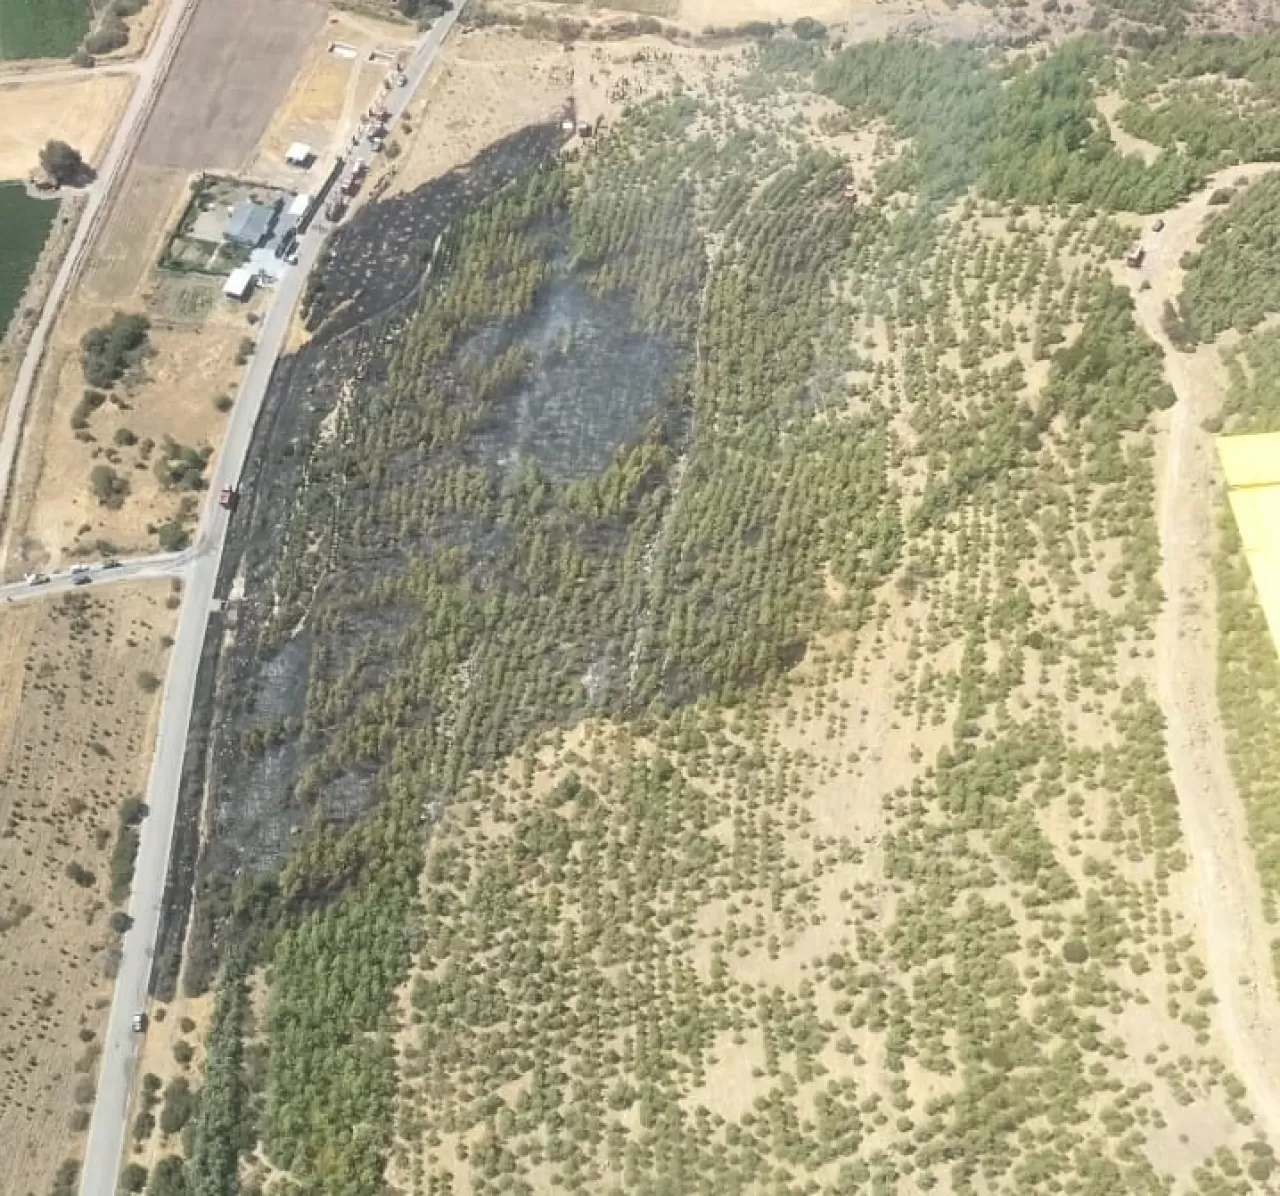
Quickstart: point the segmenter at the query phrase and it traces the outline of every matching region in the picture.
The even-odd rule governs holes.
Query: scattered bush
[[[1077,939],[1072,939],[1064,943],[1062,951],[1063,958],[1069,963],[1076,964],[1082,964],[1088,961],[1091,956],[1085,943]]]
[[[190,1119],[195,1107],[195,1098],[185,1077],[179,1076],[172,1080],[166,1090],[160,1118],[160,1126],[162,1134],[171,1135],[180,1132]]]
[[[79,400],[70,417],[70,422],[73,429],[78,431],[88,427],[89,419],[93,412],[101,406],[107,397],[104,393],[91,389],[86,389]]]
[[[65,868],[65,875],[77,885],[83,888],[92,887],[96,882],[95,874],[82,865],[79,861],[73,860],[68,863]]]
[[[81,339],[81,358],[84,375],[90,386],[108,389],[121,379],[127,371],[138,364],[147,347],[150,322],[144,315],[116,311],[106,325],[88,330]]]
[[[175,521],[170,521],[157,526],[156,533],[160,548],[166,552],[176,552],[186,548],[190,541],[189,533],[181,524]],[[172,604],[175,608],[180,601],[175,596],[172,600]]]
[[[81,157],[80,153],[66,142],[54,139],[46,142],[39,155],[41,168],[60,185],[78,185],[92,179],[93,173]]]
[[[67,1159],[60,1164],[55,1176],[51,1190],[51,1196],[75,1196],[77,1191],[80,1172],[80,1164],[78,1160],[72,1159]]]
[[[794,35],[803,40],[821,40],[827,36],[827,26],[822,22],[810,17],[801,17],[793,21],[791,28]]]
[[[181,1157],[173,1155],[169,1155],[160,1159],[152,1170],[145,1196],[188,1196],[188,1189],[185,1176],[185,1167]]]
[[[84,40],[83,47],[87,54],[97,56],[111,53],[124,47],[128,42],[128,28],[115,11],[109,9],[103,16],[98,25]]]
[[[113,466],[100,464],[93,467],[90,476],[91,489],[99,504],[110,509],[119,509],[129,492],[129,480],[119,473]]]

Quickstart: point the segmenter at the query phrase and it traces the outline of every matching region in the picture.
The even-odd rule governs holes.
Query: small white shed
[[[315,153],[310,146],[302,142],[294,142],[289,146],[285,156],[287,164],[297,167],[308,167],[315,158]]]
[[[228,277],[223,288],[224,296],[237,301],[245,301],[253,291],[256,280],[256,274],[249,266],[235,268]]]

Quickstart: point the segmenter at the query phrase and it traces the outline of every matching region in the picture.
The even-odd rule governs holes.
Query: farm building
[[[241,302],[247,299],[252,292],[256,281],[255,271],[249,267],[241,267],[232,271],[225,283],[223,289],[224,296]]]
[[[276,209],[246,200],[236,206],[232,213],[225,232],[225,239],[235,245],[250,249],[256,248],[266,240],[272,231],[277,215]]]
[[[286,163],[291,166],[302,168],[309,167],[316,157],[315,152],[310,146],[302,142],[293,142],[288,148],[285,157]]]

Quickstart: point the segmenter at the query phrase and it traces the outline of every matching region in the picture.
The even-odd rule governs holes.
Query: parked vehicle
[[[237,504],[239,495],[237,489],[230,484],[226,484],[220,489],[218,501],[220,506],[230,511],[234,510]]]

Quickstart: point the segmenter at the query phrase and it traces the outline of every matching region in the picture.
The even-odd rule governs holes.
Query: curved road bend
[[[86,203],[70,245],[55,276],[19,368],[0,428],[0,532],[9,515],[8,502],[30,399],[50,333],[61,304],[82,267],[90,245],[131,157],[197,0],[171,0],[146,54],[132,68],[139,79],[94,181],[88,190]]]
[[[203,645],[226,536],[228,513],[218,505],[216,496],[223,484],[237,485],[267,389],[306,280],[319,255],[328,228],[318,221],[299,242],[297,262],[278,283],[258,332],[258,344],[243,379],[213,471],[194,550],[180,568],[185,569],[186,586],[162,696],[154,756],[146,796],[149,813],[142,825],[129,911],[134,925],[125,935],[82,1172],[79,1196],[113,1196],[126,1138],[129,1106],[139,1055],[140,1036],[130,1029],[134,1013],[145,1009],[177,809],[178,790]],[[467,0],[460,0],[421,40],[405,70],[406,84],[387,94],[384,103],[395,121],[413,98]],[[367,141],[353,156],[365,159],[373,154]],[[166,568],[153,562],[144,568]]]

